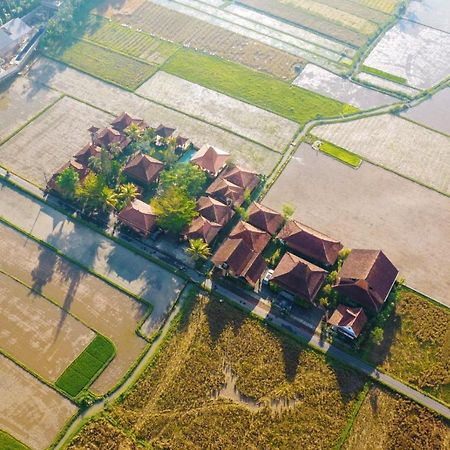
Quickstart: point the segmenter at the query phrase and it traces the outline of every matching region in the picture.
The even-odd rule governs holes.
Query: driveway
[[[267,206],[281,211],[283,203],[289,203],[296,207],[295,218],[316,229],[342,241],[346,247],[382,249],[400,270],[400,276],[404,277],[408,285],[450,306],[450,266],[448,258],[450,251],[450,202],[449,198],[372,164],[365,162],[356,170],[324,154],[315,151],[304,142],[262,201]]]

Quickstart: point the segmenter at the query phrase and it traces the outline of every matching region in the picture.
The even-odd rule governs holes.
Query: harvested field
[[[347,79],[340,77],[317,66],[308,63],[297,78],[293,81],[293,85],[297,86],[354,106],[361,109],[369,109],[398,102],[398,99],[368,88],[359,85]]]
[[[365,44],[369,37],[354,30],[349,29],[336,23],[334,24],[321,17],[315,17],[309,14],[305,11],[292,5],[285,4],[281,2],[272,0],[240,0],[240,3],[273,16],[279,17],[297,25],[345,43],[357,48]]]
[[[52,443],[63,426],[77,411],[77,407],[56,391],[47,386],[5,357],[0,354],[0,372],[2,376],[2,382],[0,386],[0,428],[19,440],[34,450],[44,450]]]
[[[408,96],[413,97],[419,94],[420,92],[419,90],[406,85],[397,83],[387,79],[383,78],[364,72],[359,72],[353,77],[357,80],[363,83],[374,87]]]
[[[92,26],[95,29],[85,34],[84,38],[117,51],[142,59],[151,64],[160,65],[177,50],[178,46],[166,41],[159,40],[147,34],[123,26],[115,22],[108,21],[98,16],[91,16]]]
[[[346,247],[383,249],[399,269],[407,284],[450,306],[450,269],[447,263],[450,252],[450,211],[448,198],[365,161],[357,171],[303,143],[263,200],[266,206],[280,211],[284,203],[289,203],[296,207],[295,218],[312,227],[342,241]]]
[[[450,135],[450,123],[449,119],[450,115],[450,87],[441,90],[425,101],[401,114],[402,116],[441,132]]]
[[[106,125],[111,119],[110,115],[65,96],[43,114],[24,128],[12,138],[0,147],[0,163],[13,172],[44,188],[47,181],[55,171],[70,159],[84,145],[89,142],[89,134],[86,129],[94,123],[98,125]]]
[[[192,115],[197,116],[210,123],[216,124],[233,132],[266,145],[281,152],[297,130],[298,124],[266,111],[201,86],[160,71],[137,90],[138,94]]]
[[[313,129],[312,133],[319,138],[330,142],[373,162],[446,194],[450,194],[450,138],[398,117],[387,114],[343,123],[319,126]]]
[[[355,403],[356,397],[362,388],[364,380],[356,373],[344,367],[330,364],[323,357],[284,336],[272,331],[228,304],[202,297],[192,302],[192,312],[187,311],[156,361],[142,376],[122,402],[113,406],[106,420],[112,419],[115,426],[105,426],[105,422],[94,422],[86,426],[68,448],[72,450],[84,448],[96,436],[99,447],[106,448],[119,436],[134,436],[150,447],[178,449],[186,448],[186,442],[192,448],[224,449],[229,448],[247,448],[250,441],[253,448],[331,448],[336,441]],[[214,396],[224,385],[227,365],[236,377],[236,388],[242,399],[233,400]],[[284,399],[296,399],[290,407],[277,406]],[[260,408],[251,408],[252,399],[260,402]],[[130,448],[138,448],[137,443],[129,443]]]
[[[16,130],[44,109],[56,101],[60,96],[59,94],[38,83],[22,77],[18,77],[10,84],[5,84],[0,92],[0,143],[4,140]]]
[[[200,146],[206,143],[216,146],[230,152],[236,163],[263,174],[269,174],[273,169],[280,155],[261,146],[221,129],[152,102],[134,94],[120,89],[48,59],[42,59],[35,66],[28,75],[33,79],[45,79],[50,87],[73,96],[115,114],[125,111],[143,118],[152,126],[156,127],[161,123],[178,128],[177,132],[190,138],[195,145]],[[93,122],[98,126],[105,122]],[[87,126],[79,129],[86,130],[92,123]],[[81,135],[88,137],[87,131]],[[0,162],[1,160],[1,147],[0,149]]]
[[[381,366],[385,371],[421,389],[450,404],[450,310],[436,305],[425,298],[405,288],[398,293],[398,298],[395,310],[389,320],[384,326],[384,339],[380,346],[369,346],[365,349],[366,357],[370,363]]]
[[[16,360],[49,381],[53,383],[66,368],[88,345],[95,338],[95,333],[73,317],[11,277],[0,272],[0,326],[2,331],[0,335],[0,348]]]
[[[449,5],[447,0],[414,0],[409,3],[403,17],[409,20],[420,23],[427,26],[438,29],[445,32],[450,33],[450,23],[448,14],[449,10]]]
[[[428,88],[448,76],[448,69],[450,62],[450,34],[433,29],[416,23],[401,19],[397,24],[386,33],[364,61],[364,65],[398,76],[407,80],[409,85],[419,88]]]
[[[21,234],[0,223],[1,241],[0,239],[0,250],[3,257],[0,262],[0,270],[7,271],[52,299],[66,311],[78,317],[95,330],[111,339],[116,347],[116,356],[92,386],[95,393],[103,394],[114,386],[143,351],[145,346],[145,341],[137,336],[135,331],[140,321],[144,319],[147,309],[145,305],[122,293],[95,277],[83,271],[55,254],[50,250],[28,239]],[[62,318],[65,322],[70,316],[66,313]]]
[[[113,19],[119,23],[125,23],[135,29],[141,29],[146,32],[167,40],[249,66],[256,69],[284,79],[292,79],[295,75],[294,65],[304,63],[303,59],[261,43],[254,40],[200,20],[149,2],[145,2],[131,14],[115,13]]]
[[[233,63],[189,51],[180,51],[163,66],[164,70],[172,74],[255,105],[297,122],[303,124],[317,117],[337,116],[356,112],[357,108],[300,88],[290,86],[284,82]]]
[[[57,59],[75,68],[104,80],[114,83],[131,90],[135,89],[152,75],[156,70],[156,66],[150,65],[105,48],[83,41],[78,41],[66,49],[61,52],[46,51],[47,55]]]
[[[343,447],[346,450],[376,450],[397,449],[420,450],[428,449],[443,450],[450,448],[450,432],[448,423],[425,408],[411,401],[384,389],[373,387],[369,392],[356,418],[349,436]]]

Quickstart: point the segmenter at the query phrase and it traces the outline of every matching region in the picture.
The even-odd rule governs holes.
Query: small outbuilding
[[[327,322],[330,325],[335,329],[351,339],[355,339],[359,336],[367,321],[367,317],[362,308],[354,308],[341,304],[339,304]]]
[[[123,224],[138,233],[146,237],[156,228],[156,223],[157,217],[150,205],[138,199],[135,199],[118,214],[118,220]]]
[[[226,161],[229,159],[230,155],[229,153],[223,150],[214,147],[207,144],[204,144],[192,157],[190,162],[198,166],[212,176],[216,177],[226,165]]]
[[[164,163],[155,158],[149,156],[147,155],[139,154],[131,159],[123,169],[123,173],[132,179],[139,183],[143,185],[147,185],[152,183],[157,182],[160,173],[164,167]]]

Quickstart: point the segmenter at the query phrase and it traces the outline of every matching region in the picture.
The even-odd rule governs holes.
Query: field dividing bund
[[[35,377],[2,355],[0,355],[0,373],[2,374],[0,388],[0,429],[4,431],[25,444],[33,450],[46,450],[54,440],[64,425],[77,411],[77,407],[55,390],[42,383]]]
[[[56,382],[56,386],[66,392],[71,396],[74,397],[91,384],[95,379],[112,359],[115,354],[114,346],[109,340],[102,336],[98,335],[95,338],[77,358],[66,369],[61,375]]]
[[[244,67],[240,65],[209,56],[203,55],[184,49],[178,52],[163,66],[163,70],[192,82],[217,91],[275,113],[303,125],[307,122],[317,117],[330,117],[353,113],[359,110],[352,106],[297,87],[288,85],[282,81]]]
[[[190,138],[193,143],[199,147],[206,143],[230,152],[235,163],[242,166],[266,175],[270,174],[280,156],[278,152],[272,151],[267,147],[223,129],[195,118],[184,113],[164,106],[155,102],[102,81],[52,60],[41,58],[27,75],[34,80],[45,79],[48,86],[104,111],[111,111],[112,115],[124,111],[143,118],[151,127],[157,127],[160,123],[177,128],[177,133]],[[85,135],[86,139],[80,146],[88,142],[89,136],[88,131],[84,132],[90,125],[79,129],[70,128],[71,132],[76,140]],[[53,141],[48,140],[47,145],[63,154],[58,144],[59,140],[56,136]],[[283,147],[288,145],[292,137],[287,129],[279,130],[286,140]],[[46,135],[53,136],[54,131],[51,127],[46,130],[41,130],[41,140],[47,140]],[[245,131],[248,136],[259,137],[252,131],[252,127]],[[107,123],[103,122],[96,122],[97,127]],[[2,154],[2,147],[0,147],[0,162]]]
[[[15,279],[0,271],[0,326],[2,331],[0,335],[0,348],[16,360],[51,383],[55,381],[69,364],[82,353],[89,344],[95,337],[95,333],[78,320],[48,300]]]
[[[123,293],[64,259],[51,250],[31,240],[24,235],[1,223],[0,230],[2,238],[0,242],[0,250],[3,257],[0,263],[0,269],[20,279],[54,301],[61,307],[112,341],[116,349],[116,356],[91,386],[94,393],[103,394],[115,386],[146,348],[146,341],[136,334],[136,330],[147,316],[148,306]]]
[[[157,69],[157,67],[106,48],[84,41],[78,41],[62,51],[45,50],[45,54],[50,57],[54,58],[82,71],[109,82],[113,83],[130,90],[134,90],[154,73]]]
[[[29,447],[25,446],[24,444],[20,442],[12,436],[5,432],[1,430],[0,431],[0,448],[4,449],[13,450],[29,450]]]

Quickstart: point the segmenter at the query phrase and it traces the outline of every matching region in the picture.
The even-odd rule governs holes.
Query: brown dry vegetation
[[[152,3],[146,2],[140,6],[131,14],[124,14],[117,12],[113,15],[113,19],[120,23],[125,23],[135,28],[170,41],[233,61],[284,79],[293,79],[295,75],[294,64],[303,63],[302,59],[219,27]]]
[[[371,363],[378,364],[386,371],[400,378],[429,392],[450,404],[450,314],[447,309],[437,306],[426,299],[406,289],[402,289],[398,294],[398,302],[395,310],[385,327],[383,343],[378,347],[371,348],[368,352],[368,358]]]
[[[450,448],[450,430],[448,424],[426,409],[409,400],[385,390],[378,388],[371,388],[359,412],[349,436],[343,448],[347,450],[420,450],[428,449],[441,450]]]
[[[156,362],[150,367],[122,402],[112,407],[106,418],[116,428],[105,427],[104,422],[90,423],[70,445],[71,450],[89,448],[109,448],[119,429],[128,436],[133,436],[136,442],[144,442],[152,448],[184,449],[189,448],[227,449],[264,448],[306,449],[331,448],[337,440],[353,408],[356,397],[363,385],[363,378],[348,369],[326,362],[323,357],[268,329],[262,324],[227,304],[200,297],[192,310],[179,324],[173,336],[165,346]],[[252,410],[245,402],[213,398],[212,393],[221,388],[224,382],[224,365],[231,367],[237,378],[237,389],[244,395],[260,401],[264,406]],[[268,401],[284,397],[298,400],[291,409],[271,410]],[[89,441],[89,435],[95,436],[96,446],[84,447]]]

